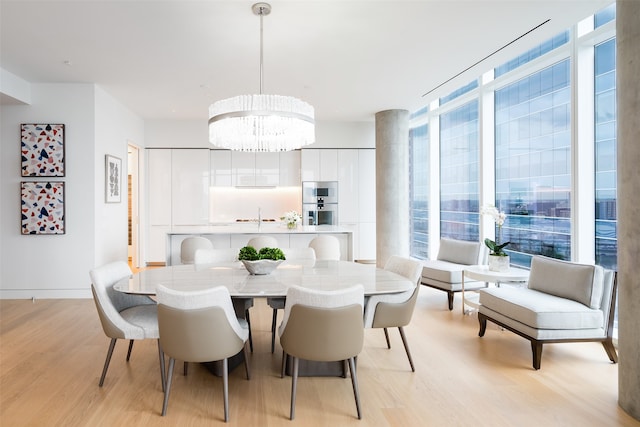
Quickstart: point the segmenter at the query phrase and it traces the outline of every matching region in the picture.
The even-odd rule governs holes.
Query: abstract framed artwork
[[[65,128],[64,124],[21,124],[21,141],[22,177],[65,177]]]
[[[34,234],[65,234],[65,205],[64,201],[65,193],[64,188],[65,182],[39,181],[23,181],[21,184],[21,232],[23,235]]]
[[[121,202],[121,173],[122,163],[121,159],[110,155],[105,155],[105,199],[106,203],[117,203]]]

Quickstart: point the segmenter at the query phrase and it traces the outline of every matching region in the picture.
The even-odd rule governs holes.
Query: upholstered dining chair
[[[272,335],[271,342],[271,353],[274,353],[275,349],[275,343],[277,319],[277,311],[280,309],[284,309],[285,302],[285,298],[275,297],[267,297],[267,303],[272,309],[272,320],[271,331]],[[284,250],[285,258],[290,261],[303,261],[305,260],[312,261],[316,259],[314,248],[306,247],[308,248],[288,248]]]
[[[364,332],[362,316],[364,296],[364,289],[361,284],[347,288],[333,291],[318,291],[295,286],[288,288],[283,321],[279,328],[280,341],[283,349],[282,376],[284,376],[287,355],[291,357],[292,365],[292,378],[290,419],[294,420],[299,359],[324,362],[348,361],[358,418],[361,419],[361,411],[355,361],[355,357],[361,352],[363,346]]]
[[[247,246],[252,246],[258,251],[263,248],[266,247],[274,248],[278,247],[278,242],[276,238],[269,236],[262,235],[258,236],[252,238],[248,241]]]
[[[308,246],[313,248],[316,255],[316,259],[321,260],[340,260],[341,257],[340,244],[339,240],[334,236],[324,235],[320,235],[312,239]]]
[[[154,300],[146,296],[125,294],[113,289],[114,284],[120,280],[129,277],[132,273],[127,263],[123,261],[117,261],[92,269],[90,273],[92,294],[105,335],[111,339],[99,384],[102,388],[115,346],[118,339],[130,339],[126,358],[129,362],[135,340],[148,339],[158,340],[159,336],[157,317],[157,306]],[[161,365],[161,381],[163,390],[165,389],[164,372]],[[162,353],[158,342],[159,357],[162,358]]]
[[[156,291],[158,302],[158,321],[160,342],[163,353],[161,363],[164,367],[164,354],[170,356],[163,403],[162,416],[166,415],[171,387],[174,367],[176,358],[187,362],[203,362],[222,361],[224,412],[224,421],[228,422],[228,358],[244,350],[244,361],[247,380],[251,378],[246,345],[248,337],[248,328],[243,320],[236,317],[228,290],[222,286],[194,292],[177,291],[159,285]]]
[[[239,251],[238,249],[231,249],[225,248],[223,249],[197,249],[194,254],[194,264],[198,265],[207,264],[218,264],[231,263],[237,261],[237,258]]]
[[[414,259],[397,256],[391,256],[385,264],[384,269],[406,277],[415,285],[414,289],[396,294],[377,295],[369,297],[365,307],[364,322],[365,328],[383,328],[388,348],[391,348],[387,328],[394,327],[398,328],[412,371],[416,372],[404,331],[404,326],[408,325],[412,317],[419,290],[419,282],[422,270],[422,262]]]
[[[213,244],[210,240],[200,236],[192,236],[184,239],[181,243],[180,256],[182,264],[194,264],[194,260],[195,252],[199,249],[214,249]]]

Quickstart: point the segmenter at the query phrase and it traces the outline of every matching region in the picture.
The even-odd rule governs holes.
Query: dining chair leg
[[[187,376],[188,372],[188,362],[184,361],[183,364],[183,375],[186,376]]]
[[[102,373],[99,383],[99,387],[102,387],[103,385],[110,362],[115,346],[117,339],[118,338],[112,338],[109,347]]]
[[[247,380],[250,380],[251,377],[249,363],[249,353],[247,350],[247,344],[245,341],[245,344],[243,348],[244,356],[244,360],[246,375]]]
[[[361,410],[358,385],[355,362],[353,357],[349,359],[349,363],[352,382],[357,411],[358,419],[361,419]]]
[[[245,318],[247,322],[248,328],[248,338],[251,352],[253,352],[253,345],[251,329],[251,325],[249,309],[246,309],[245,312]]]
[[[285,374],[286,364],[287,356],[283,349],[282,353],[282,357],[281,372],[281,378],[284,378]]]
[[[225,422],[228,422],[228,409],[229,411],[228,404],[228,360],[226,357],[223,361],[223,385],[224,407],[224,418]]]
[[[158,345],[159,359],[160,365],[161,381],[162,391],[164,392],[166,388],[165,379],[165,364],[164,353],[161,346],[159,339],[158,340]]]
[[[391,349],[389,336],[387,328],[384,328],[384,332],[387,345],[388,349]]]
[[[275,348],[275,337],[276,333],[277,313],[277,309],[273,309],[272,317],[271,334],[272,332],[271,343],[271,352],[273,355]]]
[[[134,342],[134,341],[132,338],[129,343],[128,350],[126,358],[127,363],[130,359],[130,357],[132,350]]]
[[[293,367],[292,374],[291,402],[290,413],[290,420],[293,420],[295,416],[295,409],[296,395],[297,385],[298,373],[299,359],[292,356]]]
[[[169,365],[166,380],[166,387],[164,393],[163,407],[162,412],[162,416],[165,416],[167,411],[168,403],[173,374],[174,367],[175,363],[175,359],[170,357],[169,360]]]
[[[412,372],[415,372],[414,364],[412,358],[406,338],[403,327],[399,327],[398,329],[400,333],[401,338],[404,345],[407,356],[408,357]]]

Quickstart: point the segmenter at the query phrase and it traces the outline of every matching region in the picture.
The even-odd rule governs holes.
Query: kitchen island
[[[340,242],[342,260],[353,261],[353,230],[347,227],[333,226],[299,226],[293,229],[289,229],[282,223],[264,222],[260,224],[242,222],[244,223],[223,223],[206,226],[186,226],[174,227],[167,233],[166,244],[166,265],[175,265],[180,264],[180,247],[183,239],[193,236],[200,236],[206,238],[212,242],[214,247],[218,249],[244,247],[251,238],[260,235],[273,236],[278,242],[278,247],[282,249],[289,248],[299,248],[308,247],[309,242],[317,236],[322,234],[335,236]]]

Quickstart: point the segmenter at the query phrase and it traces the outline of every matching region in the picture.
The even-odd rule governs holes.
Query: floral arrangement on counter
[[[291,211],[284,213],[284,214],[280,219],[284,222],[285,222],[288,228],[291,229],[296,228],[298,223],[302,221],[302,216],[296,211]]]
[[[481,210],[481,214],[491,216],[494,221],[498,227],[498,232],[495,241],[487,238],[484,241],[485,245],[490,249],[490,255],[501,256],[505,257],[508,255],[502,250],[511,242],[500,243],[502,235],[502,227],[506,219],[506,214],[502,211],[492,205],[485,205]]]

